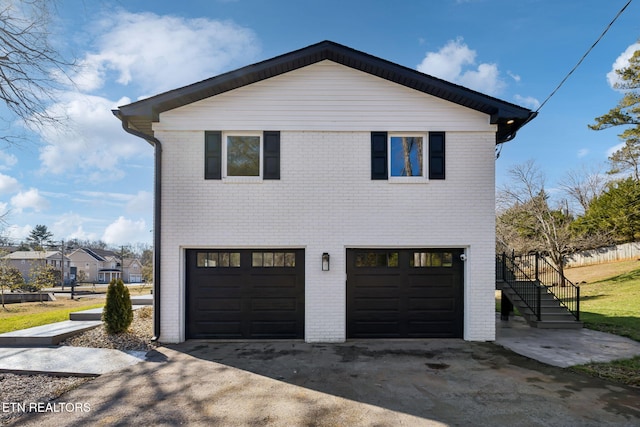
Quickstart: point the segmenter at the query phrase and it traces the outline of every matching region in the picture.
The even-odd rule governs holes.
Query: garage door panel
[[[347,254],[347,334],[348,338],[441,337],[462,337],[463,266],[460,260],[461,249],[348,249]]]
[[[242,323],[238,321],[227,322],[219,320],[215,322],[208,321],[197,322],[194,326],[189,338],[198,339],[205,339],[210,337],[211,333],[215,333],[216,336],[221,339],[238,339],[242,337]]]
[[[456,300],[452,298],[408,298],[408,309],[410,312],[417,311],[441,311],[454,312],[455,310]]]
[[[372,321],[368,322],[356,322],[352,324],[353,334],[360,338],[380,338],[381,334],[388,338],[401,338],[401,336],[397,321],[383,322],[385,321]]]
[[[397,298],[377,298],[368,296],[368,297],[357,298],[353,303],[353,309],[361,313],[368,312],[386,311],[397,312],[400,307],[400,300]]]
[[[187,275],[187,308],[186,312],[187,338],[253,339],[258,338],[304,338],[304,249],[271,251],[265,250],[204,250],[190,249],[186,251]]]
[[[250,332],[252,336],[258,339],[291,339],[298,338],[298,326],[296,322],[287,322],[277,321],[269,322],[253,321],[250,326]]]
[[[251,311],[268,312],[291,312],[295,313],[297,309],[297,298],[251,298]]]
[[[240,312],[242,303],[239,298],[208,298],[204,297],[197,300],[195,309],[199,312],[216,311],[221,311]]]
[[[290,289],[295,290],[297,286],[298,276],[295,274],[288,273],[284,274],[267,274],[255,273],[251,275],[251,283],[253,287],[258,289],[265,288]]]

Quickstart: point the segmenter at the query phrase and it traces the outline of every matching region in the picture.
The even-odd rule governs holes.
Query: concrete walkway
[[[609,362],[620,359],[630,359],[636,356],[640,356],[640,343],[631,339],[585,328],[579,329],[540,329],[531,327],[520,317],[511,316],[510,321],[501,321],[497,314],[496,325],[496,343],[514,352],[546,364],[562,368],[594,362]]]
[[[120,370],[145,360],[146,352],[136,351],[129,351],[125,352],[119,350],[64,346],[56,347],[0,347],[0,372],[27,374],[47,373],[52,375],[69,376],[98,376],[113,371]]]

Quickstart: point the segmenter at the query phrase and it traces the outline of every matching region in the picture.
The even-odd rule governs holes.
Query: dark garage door
[[[244,250],[199,250],[191,249],[186,251],[186,296],[187,300],[186,315],[186,335],[188,339],[284,339],[304,337],[304,249]]]
[[[463,334],[463,263],[460,259],[462,249],[348,249],[347,254],[347,338],[461,338]]]

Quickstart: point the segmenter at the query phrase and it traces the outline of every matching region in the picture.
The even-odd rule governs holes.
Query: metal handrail
[[[496,272],[497,279],[506,282],[522,301],[533,313],[539,322],[541,319],[541,302],[542,286],[536,281],[530,278],[525,271],[522,270],[519,265],[515,263],[515,259],[504,252],[496,257]]]
[[[572,314],[578,322],[580,319],[580,287],[574,284],[543,256],[536,252],[524,255],[513,256],[513,262],[529,277],[533,277],[535,281],[546,288],[547,292],[551,295]]]

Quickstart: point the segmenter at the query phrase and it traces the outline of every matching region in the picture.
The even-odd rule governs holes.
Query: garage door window
[[[210,268],[227,268],[231,267],[235,268],[240,267],[240,252],[197,252],[197,267]]]
[[[445,267],[449,268],[453,266],[453,254],[450,252],[414,252],[413,256],[410,260],[410,267]]]
[[[295,267],[295,252],[252,252],[252,267],[287,267],[291,268]]]
[[[398,252],[357,252],[355,260],[355,266],[360,268],[367,267],[398,267]]]

